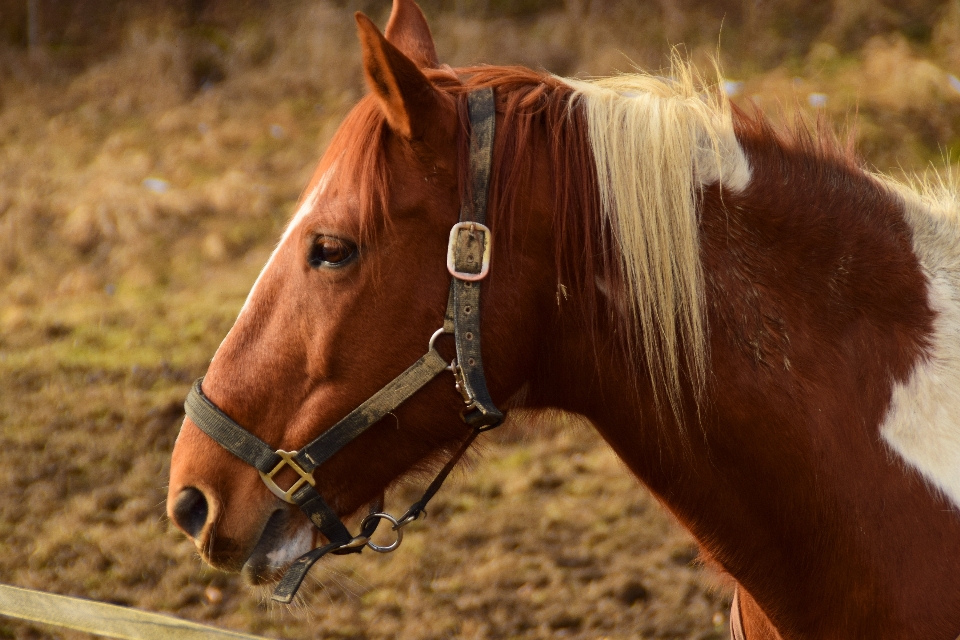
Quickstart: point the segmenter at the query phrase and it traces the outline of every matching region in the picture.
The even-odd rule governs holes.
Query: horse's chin
[[[308,524],[292,531],[289,527],[291,518],[287,510],[282,509],[274,512],[267,522],[259,540],[241,570],[241,574],[247,583],[256,586],[274,583],[280,580],[285,570],[299,557],[314,547],[314,530]]]

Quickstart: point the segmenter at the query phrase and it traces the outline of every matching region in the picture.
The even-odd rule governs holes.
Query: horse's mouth
[[[290,512],[284,509],[279,509],[273,513],[265,525],[260,538],[241,570],[242,577],[251,585],[263,585],[279,581],[287,567],[301,555],[313,548],[314,534],[312,528],[308,525],[289,533]]]

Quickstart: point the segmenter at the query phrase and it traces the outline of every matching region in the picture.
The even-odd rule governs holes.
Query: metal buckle
[[[447,269],[453,277],[466,281],[479,281],[486,277],[489,271],[492,243],[492,234],[489,228],[482,224],[475,222],[462,222],[454,225],[451,230],[448,243],[447,262]],[[462,231],[473,233],[479,232],[483,234],[483,251],[479,273],[473,273],[458,271],[456,267],[456,251],[457,239]]]
[[[315,486],[315,481],[311,473],[305,472],[294,459],[298,455],[298,451],[286,451],[277,449],[275,453],[281,457],[281,460],[269,473],[259,472],[261,478],[271,492],[279,498],[291,504],[296,504],[292,498],[293,494],[306,483]],[[300,477],[289,489],[284,490],[277,485],[273,479],[274,475],[278,473],[285,466],[290,466]]]
[[[463,371],[455,358],[449,367],[449,370],[454,374],[455,389],[459,392],[467,409],[472,408],[475,404],[475,399],[469,392],[466,385]]]

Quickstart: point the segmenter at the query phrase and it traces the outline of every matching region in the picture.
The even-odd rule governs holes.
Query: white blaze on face
[[[288,240],[301,225],[306,218],[315,208],[320,198],[324,194],[333,178],[338,162],[334,162],[324,173],[311,192],[304,200],[285,230],[277,246],[265,265],[250,291],[247,298],[238,315],[238,320],[248,308],[255,294],[257,287],[264,275],[270,267],[277,254]]]
[[[912,226],[914,250],[928,278],[928,303],[936,313],[929,357],[918,364],[906,382],[894,387],[890,408],[880,431],[884,442],[910,466],[920,473],[930,485],[960,507],[960,220],[960,205],[954,200],[940,210],[922,202],[919,197],[895,185],[904,197],[906,218]]]

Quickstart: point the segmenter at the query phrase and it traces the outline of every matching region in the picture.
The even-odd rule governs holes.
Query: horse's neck
[[[926,280],[910,246],[911,233],[898,202],[870,178],[837,162],[802,152],[785,152],[766,141],[746,141],[754,170],[753,181],[742,195],[708,189],[703,200],[701,239],[711,367],[707,397],[697,410],[689,393],[678,423],[668,408],[657,408],[646,377],[620,374],[638,367],[611,335],[569,336],[554,369],[579,373],[553,387],[549,402],[586,415],[620,456],[694,534],[704,548],[752,594],[786,637],[817,637],[828,628],[856,635],[875,628],[879,637],[917,637],[918,628],[937,638],[954,619],[960,633],[960,527],[951,508],[887,450],[879,435],[896,384],[905,382],[922,359],[935,314],[927,306]],[[934,605],[939,618],[916,619],[930,604],[921,601],[934,587],[945,596]]]

